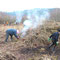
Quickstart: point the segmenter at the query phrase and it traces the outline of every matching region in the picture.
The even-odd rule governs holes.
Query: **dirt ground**
[[[44,31],[43,27],[41,31],[40,30],[36,31],[38,30],[34,31],[34,33],[31,31],[29,31],[33,33],[29,33],[31,34],[28,33],[29,34],[25,37],[23,38],[19,37],[21,38],[18,40],[14,37],[13,36],[13,41],[11,41],[9,37],[8,42],[5,42],[6,35],[4,34],[6,34],[5,31],[9,28],[21,29],[20,30],[22,29],[22,26],[8,26],[0,25],[0,60],[60,60],[60,56],[59,58],[60,54],[60,44],[56,47],[56,51],[54,52],[51,51],[53,50],[47,50],[48,45],[50,44],[47,40],[49,36],[50,32],[49,30],[46,34],[46,31]],[[36,32],[38,33],[35,33]]]

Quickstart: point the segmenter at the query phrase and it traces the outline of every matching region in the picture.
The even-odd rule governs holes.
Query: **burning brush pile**
[[[23,41],[27,44],[27,46],[33,47],[34,46],[38,46],[48,44],[48,38],[51,33],[49,32],[51,31],[47,32],[47,31],[44,27],[42,28],[39,26],[38,28],[30,30],[28,30],[25,37],[23,37]]]
[[[47,24],[45,24],[41,26],[36,27],[38,28],[33,29],[29,29],[26,33],[25,37],[23,37],[23,41],[28,45],[26,46],[31,46],[29,47],[34,46],[47,45],[49,44],[48,39],[48,38],[52,33],[56,32],[59,27],[60,27],[59,23],[55,22],[54,24],[53,20],[51,24],[49,21],[47,26]],[[52,25],[54,26],[51,26]]]

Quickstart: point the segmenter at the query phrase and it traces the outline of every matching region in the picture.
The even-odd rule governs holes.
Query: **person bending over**
[[[16,34],[19,34],[19,30],[13,29],[9,29],[7,30],[6,31],[6,37],[5,42],[7,42],[10,35],[12,41],[13,39],[13,37],[12,39],[13,35],[18,39],[19,39],[19,36]]]
[[[52,41],[52,42],[48,47],[50,50],[50,47],[54,46],[53,49],[54,52],[55,50],[55,48],[58,43],[59,33],[60,35],[60,29],[58,29],[58,32],[55,32],[47,39]]]

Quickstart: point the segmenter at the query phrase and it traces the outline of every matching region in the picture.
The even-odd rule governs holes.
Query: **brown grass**
[[[59,53],[56,53],[56,57],[54,54],[53,56],[48,53],[50,52],[46,50],[46,46],[49,46],[47,45],[51,43],[48,42],[48,38],[51,34],[52,31],[52,33],[56,31],[56,29],[60,27],[60,23],[56,22],[51,22],[53,23],[49,22],[48,23],[47,25],[45,21],[45,25],[43,25],[40,29],[40,25],[38,28],[37,26],[37,29],[30,30],[32,29],[30,29],[27,33],[27,35],[23,38],[20,37],[20,39],[18,41],[15,37],[12,42],[11,40],[10,42],[10,38],[7,43],[4,42],[5,38],[5,31],[10,28],[19,29],[20,30],[24,27],[21,25],[16,25],[8,26],[0,25],[0,59],[3,60],[10,60],[8,59],[12,60],[10,59],[15,60],[42,60],[40,59],[44,60],[46,59],[46,60],[50,59],[49,60],[53,59],[52,60],[56,59],[57,60],[57,58],[60,54],[59,55],[60,51]],[[60,50],[57,46],[58,52]],[[58,24],[55,24],[56,23]],[[52,25],[54,26],[51,26]]]

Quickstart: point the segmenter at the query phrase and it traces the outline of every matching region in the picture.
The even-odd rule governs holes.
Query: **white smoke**
[[[26,33],[30,28],[34,29],[35,28],[39,25],[42,25],[43,23],[43,21],[48,20],[50,15],[49,12],[49,10],[47,9],[34,9],[36,10],[31,10],[27,11],[27,14],[28,20],[25,20],[23,24],[24,24],[24,27],[21,32],[22,33],[22,37],[26,35]]]
[[[19,22],[20,23],[22,18],[24,14],[23,11],[18,11],[14,14],[16,14],[16,22]]]
[[[31,12],[29,13],[28,11],[28,19],[32,21],[33,28],[35,28],[39,25],[42,25],[43,23],[43,21],[48,20],[50,16],[48,9],[40,9],[36,10],[34,12],[34,10]]]
[[[32,28],[32,21],[30,20],[25,20],[23,24],[24,24],[24,27],[21,32],[22,34],[21,38],[22,36],[23,38],[26,34],[26,33],[31,26]]]

